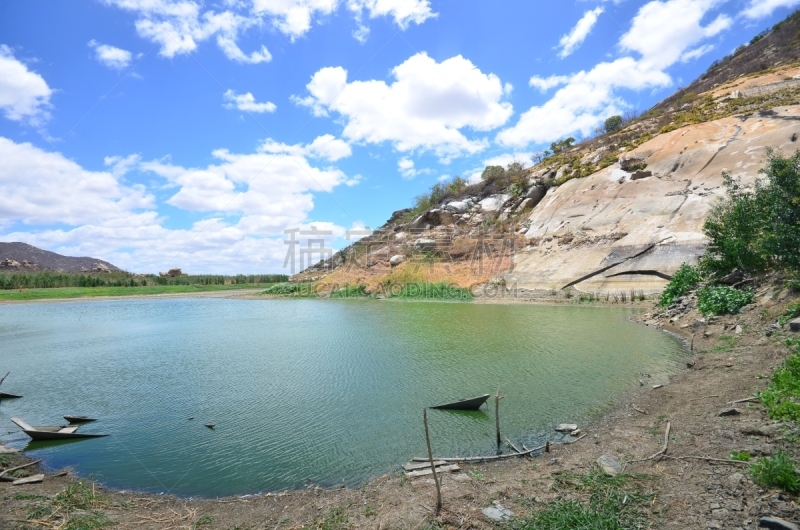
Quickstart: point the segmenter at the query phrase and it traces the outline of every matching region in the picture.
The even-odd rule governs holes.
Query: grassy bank
[[[324,298],[328,297],[340,299],[359,298],[393,298],[417,300],[453,300],[468,301],[474,298],[469,289],[459,287],[448,283],[414,282],[382,285],[376,291],[369,291],[366,285],[357,284],[353,285],[335,286],[316,285],[309,283],[295,283],[283,282],[263,290],[260,294],[265,295],[310,298]]]
[[[211,292],[263,288],[265,284],[227,284],[225,285],[153,285],[134,287],[76,287],[0,290],[0,301],[18,301],[52,299],[62,299],[92,297],[133,296],[168,294]]]

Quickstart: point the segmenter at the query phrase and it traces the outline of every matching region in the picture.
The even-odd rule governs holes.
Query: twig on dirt
[[[6,474],[10,472],[14,471],[27,467],[40,463],[42,460],[40,459],[35,461],[31,462],[15,467],[7,469],[1,472],[0,473],[0,477],[2,477]]]
[[[712,398],[721,397],[720,395],[706,395],[708,396],[703,396],[690,400],[690,402],[692,402],[708,398]]]
[[[742,403],[747,402],[760,402],[759,398],[754,396],[755,397],[750,397],[732,401],[725,403],[727,404],[725,405]]]
[[[664,458],[679,460],[685,460],[687,459],[700,460],[721,463],[733,465],[749,465],[749,463],[744,461],[732,460],[721,459],[709,457],[697,456],[692,455],[682,456],[671,456],[663,455]]]
[[[629,461],[632,463],[635,462],[641,462],[657,458],[662,457],[666,454],[668,447],[669,436],[671,425],[669,420],[666,425],[665,435],[664,439],[664,443],[662,449],[647,458]]]
[[[643,410],[638,408],[635,404],[632,403],[631,405],[634,410],[640,413],[647,415],[647,412]]]

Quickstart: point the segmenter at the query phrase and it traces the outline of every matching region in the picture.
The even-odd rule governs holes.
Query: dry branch
[[[7,474],[7,473],[28,467],[37,464],[41,462],[41,460],[42,459],[31,462],[15,467],[7,469],[1,472],[0,473],[0,478]]]
[[[759,402],[759,398],[757,397],[747,397],[749,398],[745,398],[728,402],[726,405],[731,404],[735,404],[747,402]]]
[[[445,460],[451,462],[473,462],[497,460],[501,459],[524,456],[536,451],[546,448],[545,446],[541,446],[529,450],[520,452],[503,455],[489,456],[464,457],[446,458],[436,458],[433,460]],[[419,462],[425,462],[429,461],[429,458],[417,457],[412,457],[410,461]]]

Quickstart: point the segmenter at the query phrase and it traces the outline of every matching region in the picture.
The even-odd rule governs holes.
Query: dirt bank
[[[743,314],[706,320],[693,310],[670,321],[651,312],[638,316],[644,325],[656,326],[694,341],[695,353],[685,371],[672,377],[668,385],[655,389],[646,383],[621,400],[617,408],[592,425],[580,426],[588,436],[569,446],[553,446],[551,453],[531,458],[462,466],[462,472],[443,476],[444,509],[439,517],[434,516],[435,493],[431,478],[408,479],[398,474],[380,477],[359,489],[323,490],[312,486],[303,491],[211,500],[187,499],[96,489],[97,497],[91,497],[91,487],[84,492],[88,499],[73,515],[102,513],[119,528],[154,529],[203,527],[224,529],[369,528],[491,528],[493,524],[479,511],[496,501],[520,515],[532,513],[558,497],[581,497],[581,493],[552,488],[556,479],[565,470],[586,473],[600,455],[608,454],[628,463],[624,472],[648,474],[641,484],[656,495],[647,508],[653,528],[756,528],[759,517],[769,514],[791,520],[800,519],[800,512],[793,496],[761,489],[751,481],[745,464],[729,461],[731,450],[766,456],[784,448],[798,458],[795,428],[770,421],[759,403],[728,404],[766,387],[768,376],[789,352],[784,342],[790,332],[770,327],[791,301],[788,295],[768,292]],[[41,484],[17,486],[0,482],[0,528],[58,528],[64,521],[64,496],[53,497],[68,488],[76,489],[74,477],[48,475]],[[663,446],[667,421],[671,428],[666,457],[636,462],[657,453]],[[734,406],[740,415],[719,417],[720,410]],[[12,458],[5,457],[4,466],[13,466]]]

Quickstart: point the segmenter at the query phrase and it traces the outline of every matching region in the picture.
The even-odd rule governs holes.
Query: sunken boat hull
[[[429,408],[436,409],[466,410],[478,410],[487,400],[490,396],[490,394],[484,394],[486,395],[467,399],[459,400],[455,402],[434,406]]]

